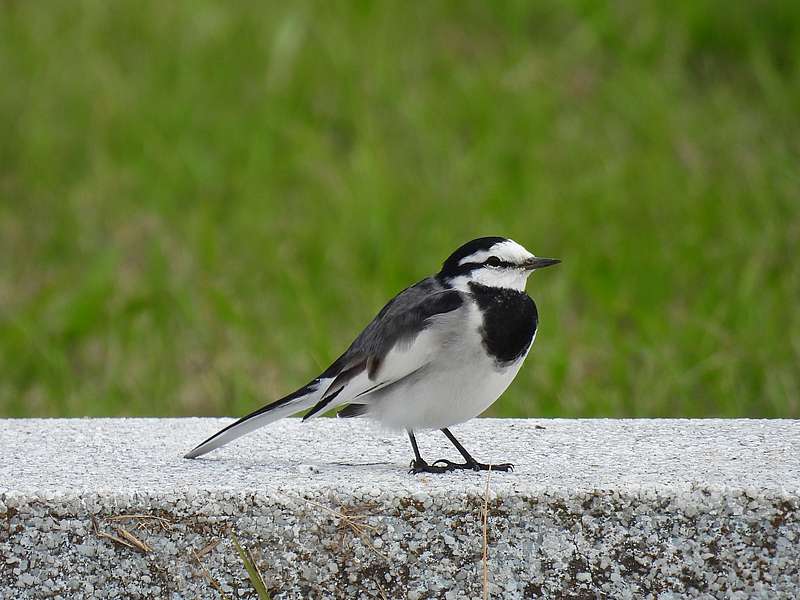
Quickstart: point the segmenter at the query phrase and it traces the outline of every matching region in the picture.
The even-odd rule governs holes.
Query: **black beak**
[[[554,265],[559,264],[562,260],[556,259],[535,257],[526,261],[523,265],[525,269],[530,270],[540,269]]]

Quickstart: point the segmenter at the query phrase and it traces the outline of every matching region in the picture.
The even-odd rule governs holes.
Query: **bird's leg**
[[[407,433],[415,455],[415,459],[411,461],[409,473],[415,474],[420,473],[441,473],[450,470],[445,467],[430,465],[422,458],[418,448],[417,442],[413,432],[410,428]]]
[[[447,428],[440,429],[444,434],[456,448],[465,459],[465,463],[457,463],[444,459],[436,460],[431,467],[439,467],[448,470],[466,469],[473,470],[483,470],[510,471],[514,469],[512,463],[503,463],[493,465],[477,462]]]

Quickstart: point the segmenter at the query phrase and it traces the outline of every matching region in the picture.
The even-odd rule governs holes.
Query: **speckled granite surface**
[[[81,420],[0,420],[0,598],[102,597],[173,598],[256,597],[230,541],[232,531],[253,553],[275,598],[480,598],[482,593],[482,522],[486,472],[415,476],[406,473],[411,451],[405,436],[383,432],[360,420],[283,420],[196,461],[183,460],[180,455],[228,422],[223,419],[89,419]],[[496,598],[795,598],[800,588],[800,422],[735,420],[486,420],[473,421],[452,430],[478,459],[517,464],[514,472],[491,474],[488,533],[490,590]],[[428,460],[458,457],[440,433],[420,434],[421,451]]]

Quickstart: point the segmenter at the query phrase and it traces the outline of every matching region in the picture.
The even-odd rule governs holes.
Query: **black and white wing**
[[[302,388],[240,419],[202,443],[185,455],[186,459],[198,457],[258,428],[279,419],[313,407],[305,418],[313,417],[342,404],[365,401],[370,393],[407,377],[430,362],[438,351],[436,336],[431,333],[428,327],[437,316],[453,312],[464,304],[462,292],[443,287],[435,278],[428,278],[401,292],[385,306],[341,356],[317,378]],[[361,410],[354,407],[351,413]]]
[[[428,327],[437,316],[450,313],[461,307],[464,301],[461,293],[455,290],[444,288],[434,279],[427,279],[401,293],[388,303],[359,336],[341,358],[332,366],[336,375],[313,409],[304,418],[311,418],[339,405],[348,403],[401,380],[429,363],[439,349],[436,334],[426,334]]]

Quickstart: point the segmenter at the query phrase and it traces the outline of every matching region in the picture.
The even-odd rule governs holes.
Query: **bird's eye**
[[[489,266],[494,267],[498,267],[500,266],[502,262],[499,258],[495,256],[491,256],[486,260],[486,264]]]

